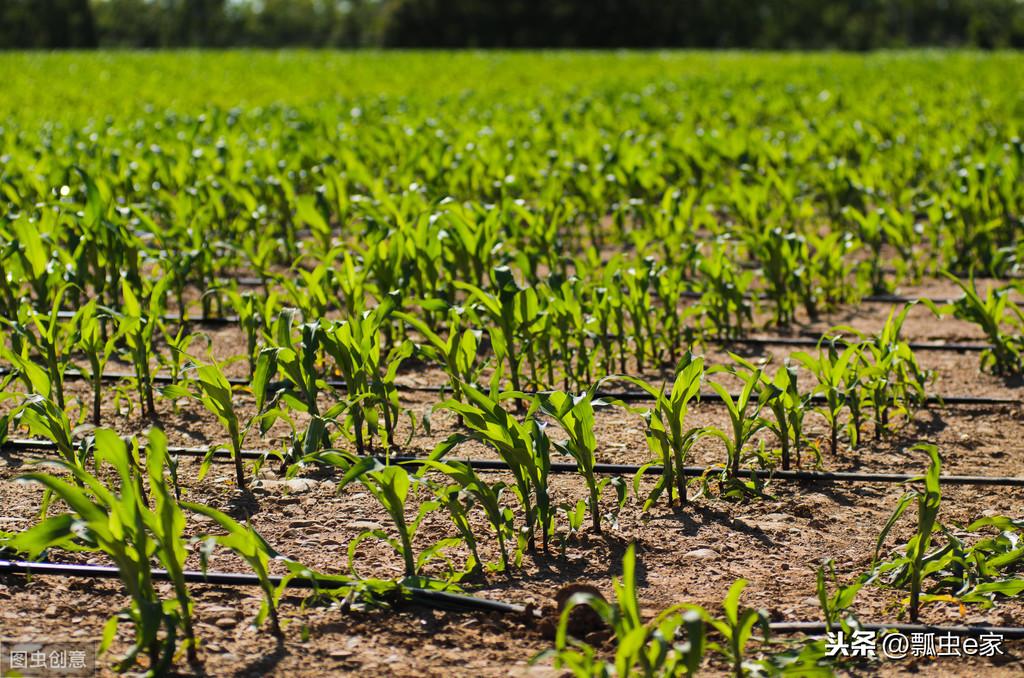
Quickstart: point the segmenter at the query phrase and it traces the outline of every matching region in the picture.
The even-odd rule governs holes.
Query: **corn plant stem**
[[[539,616],[541,611],[520,605],[469,595],[410,587],[406,587],[411,603],[437,609],[469,612],[474,611],[520,615],[527,614]],[[117,568],[108,566],[63,564],[0,559],[0,575],[57,576],[102,579],[118,579],[120,574]],[[871,631],[897,631],[905,634],[920,633],[950,634],[957,636],[979,636],[983,634],[998,634],[1009,640],[1024,639],[1024,627],[977,625],[937,625],[902,623],[861,623],[860,628]],[[260,586],[259,577],[246,573],[183,571],[184,582],[217,586]],[[781,621],[769,623],[772,633],[785,634],[825,635],[830,629],[824,622]],[[288,588],[303,589],[319,588],[325,590],[344,587],[345,583],[299,576],[288,581]],[[154,581],[168,581],[168,573],[164,570],[154,569],[151,574]],[[280,577],[270,575],[270,582],[275,586],[281,583]]]
[[[823,482],[904,483],[920,479],[920,474],[809,471],[797,470],[754,470],[741,468],[737,477],[748,478],[755,476],[766,479],[801,482]],[[940,476],[942,485],[1024,487],[1024,477],[956,475]],[[644,475],[660,475],[664,471],[661,465],[642,466],[625,464],[597,463],[594,467],[594,473],[601,475],[634,475],[644,467]],[[0,445],[0,450],[7,452],[56,451],[56,445],[49,440],[11,439]],[[508,465],[502,460],[450,458],[467,465],[476,470],[502,472],[509,471]],[[175,456],[187,456],[202,457],[208,453],[208,448],[168,447],[168,453]],[[570,474],[579,473],[577,463],[551,462],[549,472],[557,474]],[[426,461],[427,457],[399,456],[391,455],[390,462],[394,464],[421,465]],[[241,457],[245,459],[263,459],[272,457],[272,451],[241,450]],[[682,469],[683,476],[699,477],[708,472],[709,467],[689,466]],[[232,451],[220,448],[213,455],[214,461],[233,462]]]

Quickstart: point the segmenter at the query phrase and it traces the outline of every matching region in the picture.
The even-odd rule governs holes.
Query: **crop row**
[[[411,315],[376,309],[355,319],[297,324],[295,312],[282,313],[257,339],[250,335],[250,379],[245,387],[237,386],[224,375],[225,363],[200,359],[189,352],[196,335],[164,336],[173,350],[153,356],[153,331],[160,326],[134,314],[117,317],[120,323],[109,330],[91,302],[65,324],[51,317],[49,325],[16,323],[4,356],[12,366],[4,383],[20,382],[30,397],[3,421],[40,418],[39,430],[70,431],[71,425],[66,410],[64,380],[71,358],[69,343],[90,359],[82,371],[92,381],[92,404],[78,408],[78,419],[100,424],[105,367],[121,340],[135,369],[136,400],[144,413],[154,413],[156,389],[150,366],[159,361],[166,369],[159,392],[172,401],[193,397],[221,421],[236,452],[253,429],[264,435],[277,420],[287,422],[293,432],[291,444],[281,455],[289,464],[320,449],[334,448],[344,439],[361,455],[378,441],[385,452],[398,450],[395,429],[404,411],[395,379],[403,362],[414,356],[440,365],[448,376],[452,407],[466,405],[466,392],[494,401],[515,400],[521,412],[526,401],[565,395],[557,391],[525,391],[518,380],[524,358],[514,346],[492,338],[492,359],[480,352],[475,331],[454,332],[444,339]],[[725,404],[735,427],[726,442],[730,468],[735,472],[759,428],[770,427],[777,435],[781,465],[789,469],[791,454],[800,455],[804,416],[813,410],[825,418],[831,430],[831,452],[836,452],[844,414],[847,437],[855,448],[867,421],[872,420],[876,438],[888,431],[892,419],[909,418],[915,409],[936,400],[925,391],[930,376],[898,333],[909,308],[893,316],[877,336],[842,339],[837,332],[824,338],[813,353],[796,353],[770,377],[765,368],[733,356],[731,365],[708,368],[709,375],[727,372],[730,380],[745,385],[738,394],[731,394],[719,380],[710,382],[715,398]],[[704,360],[687,353],[678,365],[675,384],[668,390],[641,378],[607,375],[586,384],[584,392],[591,402],[601,393],[609,401],[633,399],[638,393],[656,404],[649,409],[663,425],[681,427],[689,401],[699,399],[705,374]],[[420,344],[406,339],[386,349],[389,334],[404,323],[422,339]],[[670,445],[678,458],[691,446],[681,428]],[[254,396],[254,407],[238,409],[235,391],[243,387]],[[528,351],[524,360],[535,370],[540,351]],[[771,464],[775,453],[763,451],[754,457]],[[667,453],[652,437],[651,447],[660,459]],[[811,374],[811,386],[802,386],[801,371]],[[609,384],[626,385],[620,397]],[[479,386],[489,370],[489,388]],[[239,458],[238,483],[245,484]],[[761,411],[773,414],[762,425]],[[511,382],[512,390],[505,393],[501,384]],[[742,423],[751,430],[734,429]]]
[[[356,536],[348,546],[348,574],[321,574],[276,551],[255,530],[208,506],[178,499],[177,468],[161,431],[149,430],[144,458],[138,439],[125,440],[106,429],[97,429],[88,446],[94,472],[74,460],[58,462],[56,471],[39,470],[24,474],[23,479],[40,484],[69,511],[49,516],[22,533],[0,535],[0,547],[35,559],[59,548],[102,553],[113,562],[131,602],[123,614],[113,616],[105,629],[102,650],[111,645],[121,621],[129,622],[135,630],[134,646],[118,667],[127,670],[145,653],[152,673],[169,670],[181,644],[192,664],[199,662],[189,586],[185,511],[210,518],[222,533],[196,536],[205,560],[215,545],[232,551],[249,564],[265,598],[255,625],[269,621],[272,633],[280,635],[279,600],[292,578],[311,583],[319,600],[345,598],[349,604],[381,605],[401,599],[410,589],[453,589],[470,574],[518,568],[524,552],[538,553],[532,530],[540,528],[544,553],[548,552],[549,536],[563,544],[581,527],[584,502],[561,505],[569,531],[556,531],[546,490],[533,485],[510,465],[515,484],[487,483],[464,463],[439,460],[423,462],[415,475],[404,466],[332,452],[318,454],[317,461],[343,470],[340,488],[358,481],[392,519],[391,530],[373,529]],[[927,601],[955,599],[962,604],[990,606],[1003,597],[1020,596],[1024,586],[1019,570],[1021,522],[1004,517],[987,517],[955,532],[940,524],[941,467],[937,448],[918,445],[931,461],[922,485],[907,492],[879,534],[871,568],[849,584],[841,585],[830,562],[818,568],[818,593],[827,627],[848,633],[862,627],[853,609],[857,593],[868,585],[910,590],[907,608],[913,622]],[[613,604],[591,594],[577,594],[562,613],[553,654],[556,666],[575,667],[581,661],[591,664],[588,675],[605,661],[582,641],[567,642],[571,607],[590,604],[612,629],[620,668],[642,667],[653,658],[658,669],[683,661],[697,668],[705,661],[704,635],[711,632],[729,642],[723,656],[738,668],[746,659],[749,621],[767,625],[767,613],[748,609],[738,616],[738,599],[745,583],[738,579],[726,598],[724,619],[694,605],[669,608],[648,624],[628,611],[637,607],[632,548],[628,550]],[[369,578],[356,571],[353,556],[364,539],[385,540],[405,563],[405,578],[398,582]],[[438,509],[447,513],[457,534],[416,549],[417,533],[427,516]],[[904,545],[889,549],[884,544],[893,525],[909,506],[918,507],[917,533]],[[480,511],[498,542],[500,563],[484,563],[478,552],[480,529],[469,514]],[[827,661],[822,643],[809,643],[787,660],[814,666]],[[658,629],[666,638],[691,641],[666,654],[655,652],[662,640],[652,630]],[[547,399],[541,407],[559,407],[563,425],[582,411]],[[443,579],[426,573],[429,563],[443,557],[449,569]],[[462,545],[470,555],[462,566],[456,566],[446,551]],[[502,504],[506,489],[521,503],[517,512]],[[157,575],[173,583],[169,594],[156,587]],[[272,577],[271,561],[289,573],[283,577]],[[631,629],[643,629],[639,646]],[[571,434],[566,446],[577,445]]]

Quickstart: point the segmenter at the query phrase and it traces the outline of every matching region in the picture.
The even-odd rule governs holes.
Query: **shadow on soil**
[[[764,545],[770,547],[776,545],[771,537],[759,527],[750,524],[726,511],[702,504],[691,503],[682,509],[675,509],[672,513],[664,512],[660,515],[651,518],[651,523],[676,523],[687,536],[696,536],[702,527],[706,527],[713,524],[752,537]]]
[[[234,672],[234,676],[257,676],[269,674],[283,659],[288,654],[283,637],[277,637],[273,651],[269,653],[256,657],[253,661]]]

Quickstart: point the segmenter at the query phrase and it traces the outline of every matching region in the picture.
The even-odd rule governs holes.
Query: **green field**
[[[898,672],[900,664],[825,657],[821,634],[779,644],[760,622],[825,621],[849,633],[862,621],[953,623],[1024,627],[1019,398],[1024,361],[1024,56],[1012,53],[397,52],[227,52],[0,54],[0,377],[1,509],[0,557],[119,567],[119,579],[59,598],[55,632],[79,626],[111,648],[99,661],[158,673],[206,664],[209,672],[304,674],[303,655],[323,651],[326,671],[380,671],[379,654],[399,653],[398,675],[452,675],[468,656],[484,674],[535,658],[554,675],[689,675],[691,670],[779,673],[792,662],[807,676],[848,669]],[[548,609],[516,628],[452,636],[452,656],[417,657],[401,630],[429,589],[549,602],[578,583],[604,622]],[[253,610],[264,635],[231,635],[201,600],[210,591],[182,574],[207,565],[215,570],[255,572],[263,588],[221,603]],[[857,490],[830,500],[811,485],[785,485],[788,472],[928,473],[906,496]],[[15,576],[0,560],[0,577],[12,592],[0,639],[25,635],[15,616],[45,603],[44,583]],[[325,597],[382,627],[377,648],[328,653],[358,632],[314,629],[343,615]],[[799,547],[763,544],[739,527],[752,513],[778,531],[797,524]],[[270,576],[297,575],[339,588],[299,606]],[[1001,479],[1005,494],[943,486],[941,472]],[[273,633],[285,649],[268,666],[239,667]],[[973,656],[970,671],[1012,674],[1020,665]],[[946,676],[969,665],[924,662],[916,668]],[[721,570],[693,560],[718,543]],[[105,592],[123,599],[96,604],[74,597]],[[437,624],[461,624],[464,613],[447,610]],[[43,452],[58,466],[29,466]],[[311,486],[319,500],[294,507]],[[153,584],[159,567],[174,586]]]

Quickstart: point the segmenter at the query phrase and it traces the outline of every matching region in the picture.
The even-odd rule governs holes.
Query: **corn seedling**
[[[963,296],[952,304],[951,311],[957,318],[977,324],[985,334],[990,346],[981,356],[982,368],[1003,376],[1019,374],[1024,370],[1024,310],[1009,297],[1015,288],[987,289],[984,296],[979,293],[973,278],[967,283],[953,276],[947,276],[957,284],[963,292]]]
[[[521,391],[521,367],[524,357],[524,346],[530,343],[534,331],[540,320],[537,293],[531,288],[522,289],[518,285],[511,270],[503,265],[492,272],[493,283],[498,292],[496,296],[473,284],[456,280],[453,284],[459,289],[467,293],[480,309],[479,315],[493,323],[489,336],[497,361],[506,361],[513,392]],[[523,401],[519,398],[519,409],[523,410]]]
[[[424,479],[411,475],[401,466],[383,465],[373,457],[357,457],[330,451],[325,451],[314,456],[318,462],[347,469],[339,484],[339,490],[353,481],[358,481],[369,491],[388,514],[398,535],[397,540],[382,529],[365,530],[348,545],[349,566],[355,576],[359,577],[354,565],[357,548],[362,541],[370,537],[380,539],[389,545],[403,561],[405,581],[413,583],[422,580],[419,576],[420,570],[433,559],[442,554],[443,549],[456,545],[460,540],[448,538],[442,539],[416,556],[413,542],[420,526],[427,515],[441,506],[436,500],[428,500],[421,503],[415,518],[411,521],[406,518],[407,505],[414,496],[417,487],[425,483]]]
[[[833,455],[838,452],[838,437],[842,410],[847,407],[848,385],[855,381],[860,361],[860,348],[852,345],[840,350],[836,336],[824,340],[825,349],[820,343],[816,357],[804,352],[793,353],[792,359],[800,362],[815,376],[817,383],[814,393],[822,394],[825,403],[815,409],[828,423],[830,431],[830,449]]]
[[[123,336],[134,368],[140,403],[143,413],[150,416],[155,415],[154,391],[151,376],[151,364],[153,359],[155,343],[155,333],[165,308],[165,297],[172,278],[165,277],[155,284],[149,295],[148,305],[145,309],[127,280],[122,280],[123,305],[121,311],[110,313],[116,318],[118,325],[118,333]]]
[[[22,479],[40,484],[69,507],[72,512],[46,518],[34,527],[10,539],[7,545],[35,559],[50,548],[103,552],[114,562],[131,601],[128,610],[112,617],[105,626],[100,650],[105,652],[114,638],[119,620],[131,621],[135,629],[135,644],[118,666],[119,671],[129,670],[141,651],[148,655],[150,674],[161,675],[171,670],[179,637],[183,640],[192,662],[197,661],[196,644],[192,622],[192,602],[182,577],[187,554],[184,544],[185,520],[167,485],[164,473],[169,461],[165,437],[157,430],[150,430],[147,452],[146,473],[152,505],[144,490],[137,440],[129,446],[111,430],[100,429],[96,431],[95,459],[98,466],[108,465],[117,472],[118,485],[111,487],[79,466],[63,462],[52,462],[77,482],[72,484],[55,475],[41,472],[25,474]],[[173,584],[174,598],[163,599],[154,585],[151,563],[155,559],[167,570]]]
[[[523,506],[526,518],[525,532],[530,551],[536,549],[536,531],[539,526],[544,550],[548,550],[548,538],[554,527],[554,514],[548,491],[548,473],[550,466],[550,441],[540,423],[535,420],[519,422],[503,408],[499,400],[495,400],[468,384],[463,384],[461,389],[467,403],[449,399],[436,406],[460,414],[470,433],[453,435],[432,453],[432,458],[439,459],[451,449],[463,441],[474,440],[493,447],[509,468],[515,479],[515,492]],[[505,397],[515,397],[522,395],[513,392]]]
[[[24,370],[27,361],[31,359],[31,351],[35,352],[44,365],[50,386],[49,391],[41,395],[54,398],[57,405],[61,410],[65,407],[64,384],[64,373],[70,363],[69,349],[73,347],[74,321],[62,322],[58,313],[69,286],[63,286],[56,293],[49,313],[39,313],[29,305],[22,304],[18,309],[17,321],[2,319],[3,323],[11,328],[10,340],[14,354],[18,353],[23,360],[18,362]]]
[[[828,629],[833,629],[836,625],[840,625],[844,631],[849,631],[850,626],[856,624],[856,619],[851,615],[843,616],[852,605],[857,595],[863,586],[870,581],[871,576],[864,576],[845,586],[841,585],[836,574],[834,561],[828,560],[816,569],[816,594]],[[829,583],[835,588],[834,592],[829,591]]]
[[[795,455],[796,465],[800,466],[803,437],[803,422],[811,400],[809,392],[800,393],[798,382],[798,371],[795,365],[787,364],[778,369],[771,381],[771,386],[777,393],[776,397],[769,399],[768,406],[775,417],[766,424],[779,440],[782,468],[787,471],[791,466],[791,456]]]
[[[468,497],[467,504],[471,501],[480,504],[497,538],[501,560],[497,571],[507,571],[510,565],[508,543],[515,542],[514,514],[510,509],[501,505],[500,501],[501,495],[506,486],[501,482],[491,485],[479,477],[472,467],[458,461],[450,460],[443,462],[427,460],[426,467],[440,472],[456,482],[456,485],[443,488],[444,498],[454,519],[468,544],[473,538],[462,502],[462,496]],[[452,502],[460,502],[454,508]],[[479,561],[479,557],[474,553],[474,557]]]
[[[192,398],[199,401],[211,413],[215,415],[228,434],[230,449],[235,468],[237,487],[243,491],[246,486],[246,478],[241,452],[245,439],[254,425],[259,425],[262,435],[280,414],[278,410],[270,409],[273,403],[269,386],[277,367],[277,349],[264,349],[260,354],[250,387],[256,401],[254,414],[246,419],[240,418],[235,407],[235,390],[224,375],[220,363],[196,364],[196,377],[185,382],[191,387],[180,385],[170,385],[161,390],[163,395],[171,399]],[[203,462],[200,477],[204,475],[217,448],[212,446]]]
[[[683,471],[690,449],[705,430],[700,427],[686,427],[685,423],[690,403],[699,397],[704,375],[704,359],[687,352],[676,368],[676,376],[670,392],[666,393],[664,387],[658,388],[641,379],[630,377],[618,377],[641,388],[655,399],[654,409],[643,410],[646,427],[645,433],[649,449],[662,465],[662,474],[645,501],[643,510],[647,511],[657,500],[663,492],[667,492],[669,506],[673,506],[673,490],[677,492],[681,504],[687,503],[687,482]],[[640,470],[634,479],[634,489],[638,487],[644,470]]]
[[[76,331],[76,348],[85,354],[89,364],[87,372],[92,385],[93,396],[92,407],[92,424],[98,427],[101,422],[101,415],[103,372],[116,350],[117,343],[121,338],[119,334],[105,331],[106,316],[100,309],[95,299],[83,306],[75,315]]]
[[[345,382],[346,397],[344,401],[347,425],[359,455],[372,447],[373,436],[380,437],[384,453],[390,453],[395,446],[395,428],[401,410],[395,378],[403,361],[411,355],[414,349],[412,342],[406,341],[385,353],[382,347],[380,329],[391,311],[389,304],[352,317],[348,320],[320,326],[321,341],[325,351],[334,361],[335,366]]]
[[[534,661],[551,656],[556,669],[570,670],[578,678],[678,676],[694,676],[701,668],[708,646],[706,639],[706,621],[696,610],[682,604],[669,607],[647,622],[641,618],[636,579],[635,546],[630,544],[623,559],[623,575],[614,581],[615,600],[612,604],[594,593],[578,592],[568,599],[560,614],[554,650],[540,654]],[[570,622],[574,609],[581,606],[589,607],[611,629],[614,653],[610,660],[604,658],[597,648],[570,636]]]
[[[258,580],[264,597],[259,611],[253,622],[253,626],[261,626],[269,617],[272,632],[279,637],[282,632],[278,611],[279,601],[290,580],[299,575],[309,575],[309,570],[294,560],[282,555],[275,550],[249,525],[240,524],[229,516],[209,506],[183,501],[180,507],[211,519],[227,533],[200,538],[203,546],[200,552],[204,571],[213,547],[218,545],[228,549],[246,561]],[[289,571],[276,585],[270,578],[270,561],[282,563]]]
[[[721,653],[730,662],[733,676],[741,678],[746,674],[747,664],[745,660],[747,646],[756,627],[760,627],[766,640],[770,635],[767,612],[763,610],[747,609],[740,611],[739,600],[747,583],[744,579],[738,579],[731,585],[723,603],[724,618],[716,618],[698,606],[686,605],[685,608],[697,613],[712,631],[716,631],[726,643],[709,643],[707,649]]]
[[[728,481],[747,487],[745,483],[740,483],[738,479],[741,462],[746,458],[746,451],[758,432],[768,426],[768,421],[760,415],[771,400],[779,396],[779,391],[773,385],[763,383],[763,368],[756,368],[732,353],[731,355],[741,368],[714,368],[708,373],[726,371],[739,377],[744,382],[740,393],[735,400],[725,387],[718,383],[711,381],[711,386],[720,396],[728,412],[731,425],[729,433],[716,427],[707,427],[707,433],[720,439],[725,444],[727,456],[726,473]]]
[[[573,458],[587,486],[593,528],[596,533],[601,533],[601,520],[600,497],[602,489],[610,483],[610,479],[598,481],[595,472],[597,439],[594,434],[594,397],[601,382],[597,382],[586,391],[578,395],[556,392],[542,393],[537,396],[536,403],[540,411],[554,419],[568,437],[566,441],[555,441],[554,446],[556,450]],[[625,498],[624,487],[621,483],[615,486],[619,491],[618,507],[622,507]]]
[[[26,427],[32,436],[41,436],[54,443],[60,456],[66,463],[77,466],[83,466],[89,450],[88,440],[74,441],[71,423],[65,411],[61,409],[51,400],[43,395],[31,394],[8,415],[10,421]],[[37,376],[40,380],[45,380],[45,374],[40,370]]]
[[[915,408],[923,404],[926,399],[925,387],[933,376],[931,372],[921,368],[909,344],[900,337],[901,328],[913,304],[909,304],[897,313],[894,309],[879,333],[860,342],[863,365],[863,372],[860,380],[866,392],[864,399],[874,412],[875,440],[889,431],[890,421],[894,415],[912,416]]]
[[[919,444],[910,449],[927,453],[930,458],[930,465],[923,478],[924,490],[913,489],[901,498],[895,510],[886,523],[878,539],[873,560],[877,563],[879,553],[892,527],[910,505],[916,502],[918,510],[918,520],[916,532],[906,546],[903,557],[876,567],[878,574],[890,573],[889,581],[894,585],[910,584],[909,611],[911,622],[918,622],[923,580],[928,571],[926,565],[935,554],[928,554],[933,533],[939,525],[937,519],[941,502],[941,488],[939,482],[941,463],[937,447],[929,444]]]

